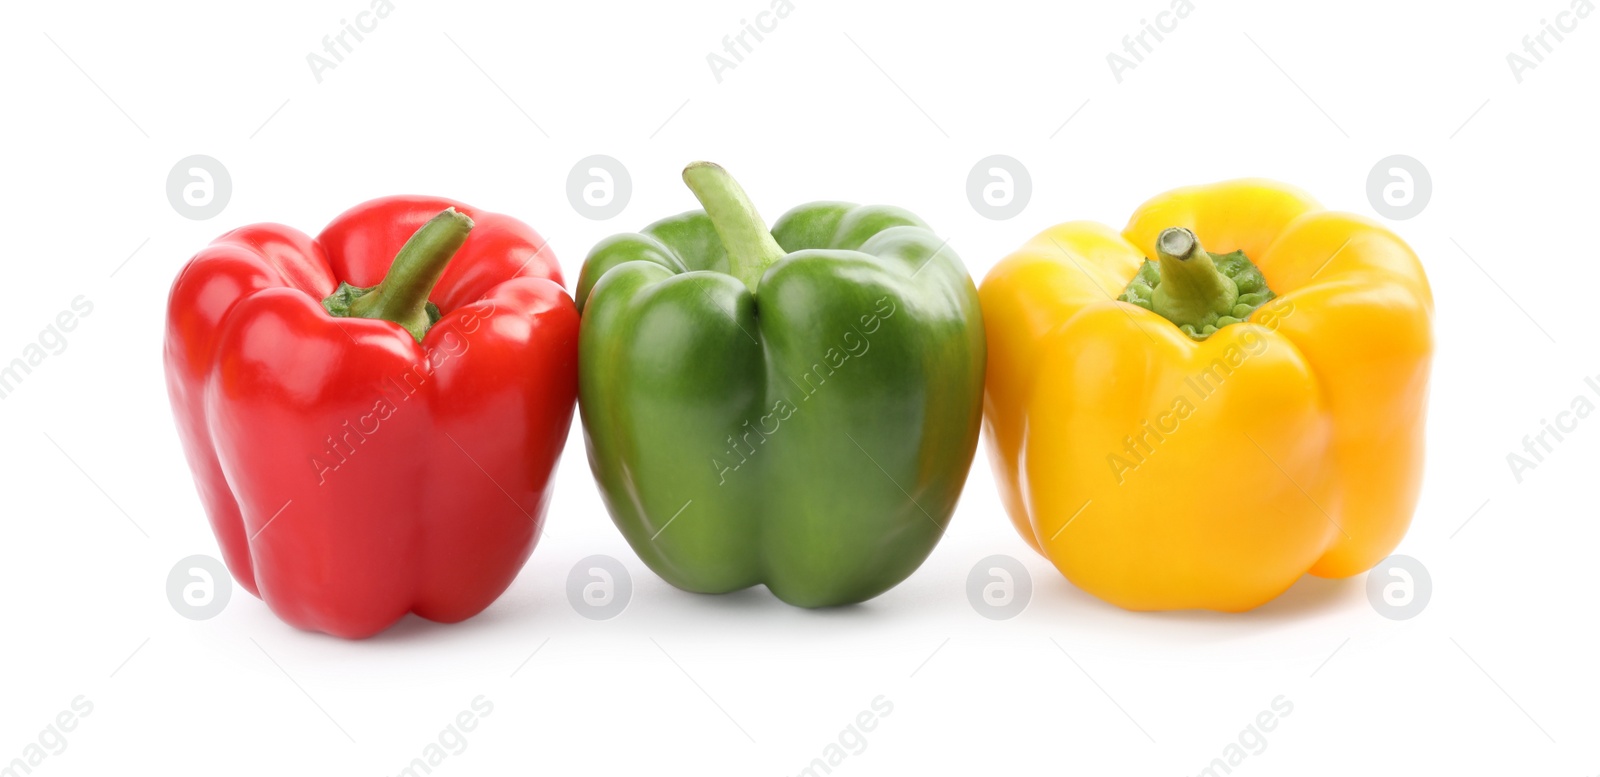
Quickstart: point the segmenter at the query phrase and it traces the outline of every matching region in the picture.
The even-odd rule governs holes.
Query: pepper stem
[[[689,164],[683,171],[683,179],[702,205],[721,240],[728,257],[731,274],[740,280],[754,293],[766,268],[785,255],[744,191],[726,170],[715,163],[701,161]]]
[[[1235,281],[1218,270],[1210,255],[1203,248],[1194,233],[1187,228],[1171,227],[1162,231],[1155,242],[1161,283],[1155,289],[1151,299],[1153,311],[1182,327],[1188,325],[1198,328],[1230,313],[1238,300],[1239,293]]]
[[[348,316],[387,320],[401,325],[420,342],[432,322],[428,309],[428,297],[444,273],[448,264],[467,238],[474,224],[471,218],[451,207],[436,215],[416,231],[401,248],[380,284],[350,303]]]

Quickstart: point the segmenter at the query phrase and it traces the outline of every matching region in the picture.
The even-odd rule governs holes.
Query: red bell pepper
[[[533,229],[511,218],[437,198],[407,196],[373,200],[341,214],[314,239],[286,225],[258,224],[228,232],[194,257],[175,280],[169,300],[165,347],[168,389],[182,442],[227,565],[238,582],[293,626],[353,639],[376,634],[410,612],[440,622],[457,622],[480,612],[505,590],[530,555],[542,527],[556,464],[576,405],[578,315],[551,250]]]

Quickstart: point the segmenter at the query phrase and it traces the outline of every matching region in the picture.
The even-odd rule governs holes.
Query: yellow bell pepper
[[[1073,221],[1046,230],[992,269],[979,290],[989,345],[984,416],[989,447],[1008,512],[1021,535],[1078,587],[1126,609],[1247,611],[1278,596],[1304,573],[1342,578],[1366,571],[1393,551],[1410,523],[1420,486],[1432,345],[1432,294],[1417,255],[1392,232],[1363,218],[1325,210],[1297,189],[1268,181],[1241,180],[1175,190],[1144,203],[1121,234],[1099,224]]]

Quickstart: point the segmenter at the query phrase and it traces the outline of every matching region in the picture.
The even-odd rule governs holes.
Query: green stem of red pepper
[[[683,170],[683,179],[702,205],[722,242],[729,260],[730,274],[738,278],[754,293],[766,268],[786,254],[773,237],[767,226],[740,185],[719,165],[704,161],[691,163]]]
[[[334,310],[331,296],[325,306],[336,315],[386,320],[399,324],[420,342],[439,315],[427,300],[452,258],[467,238],[474,225],[470,217],[449,207],[428,221],[411,236],[397,254],[388,272],[379,285],[366,290],[352,289],[345,311]],[[347,292],[344,285],[334,297]]]

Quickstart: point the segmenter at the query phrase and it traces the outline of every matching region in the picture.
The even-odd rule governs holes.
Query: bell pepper
[[[575,404],[578,318],[552,253],[535,231],[513,219],[438,198],[406,196],[373,200],[341,214],[314,239],[283,224],[257,224],[228,232],[187,263],[170,291],[165,343],[167,383],[178,430],[203,503],[233,577],[295,627],[354,639],[375,634],[410,612],[434,621],[457,622],[480,612],[505,590],[534,549],[550,496],[553,469],[566,438]]]
[[[974,454],[980,424],[985,345],[976,287],[958,259],[917,217],[899,208],[821,202],[795,207],[768,230],[741,187],[719,166],[695,162],[682,176],[705,209],[658,221],[639,233],[614,236],[599,244],[586,259],[576,296],[581,311],[580,406],[591,466],[613,520],[645,563],[668,582],[690,592],[723,593],[764,583],[781,601],[804,607],[842,605],[871,599],[908,577],[933,549],[949,522]]]
[[[1203,609],[1243,612],[1274,598],[1304,574],[1338,578],[1364,572],[1389,554],[1407,530],[1418,496],[1424,451],[1424,419],[1433,344],[1431,291],[1417,256],[1398,236],[1360,217],[1327,211],[1297,189],[1258,179],[1173,190],[1142,205],[1121,233],[1095,223],[1073,222],[1049,228],[995,267],[980,287],[990,346],[985,407],[990,452],[1007,509],[1019,533],[1077,586],[1111,603],[1133,610]]]

